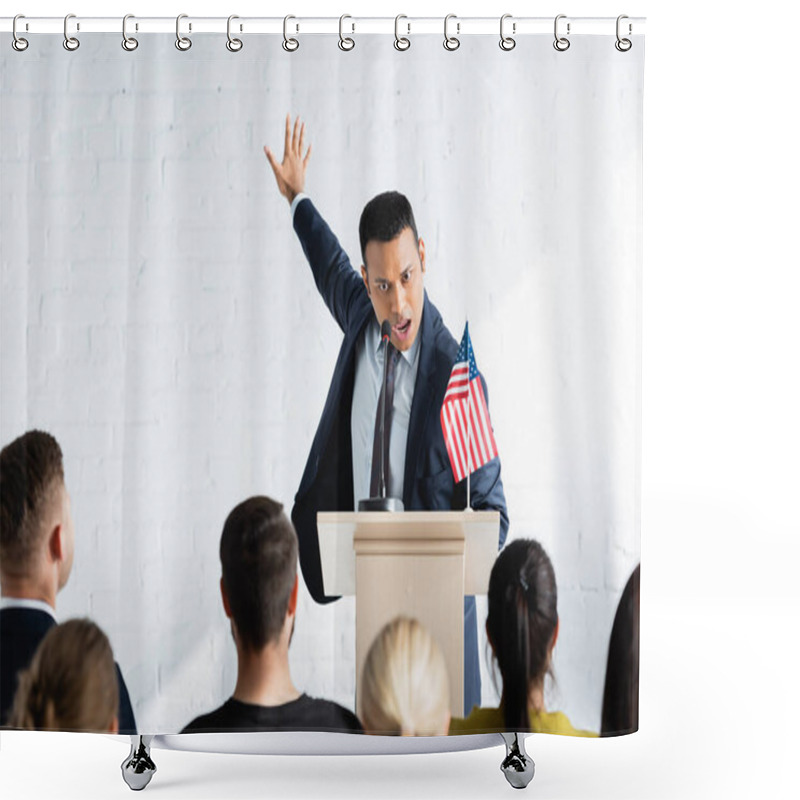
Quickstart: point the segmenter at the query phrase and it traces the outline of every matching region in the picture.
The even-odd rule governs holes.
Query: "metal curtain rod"
[[[398,29],[402,35],[443,34],[444,17],[360,17],[345,15],[341,20],[337,17],[310,17],[289,15],[289,33],[302,35],[323,34],[395,34]],[[572,17],[560,15],[559,25],[571,35],[614,35],[617,29],[617,18]],[[500,17],[461,17],[450,15],[449,28],[454,36],[498,34]],[[237,34],[285,34],[285,17],[234,17],[231,29]],[[69,15],[69,33],[122,33],[123,17],[85,17]],[[516,17],[505,15],[505,29],[509,35],[553,34],[554,17]],[[181,29],[188,34],[227,34],[231,24],[228,17],[201,17],[181,14]],[[17,35],[64,33],[65,17],[40,17],[19,15],[16,26]],[[176,17],[139,17],[128,15],[126,25],[127,33],[175,33]],[[624,17],[624,32],[625,36],[643,34],[646,20],[642,17]],[[0,17],[0,32],[11,33],[14,29],[14,17]]]

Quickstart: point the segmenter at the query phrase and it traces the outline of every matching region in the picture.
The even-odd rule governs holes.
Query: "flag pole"
[[[467,501],[466,510],[471,510],[470,481],[472,468],[471,451],[471,394],[470,371],[472,351],[471,343],[471,339],[468,332],[468,319],[466,323],[467,337],[467,397],[468,401],[467,406],[467,483]]]

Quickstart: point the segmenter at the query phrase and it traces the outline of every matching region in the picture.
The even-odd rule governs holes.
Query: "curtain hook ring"
[[[346,52],[352,50],[355,45],[354,39],[350,37],[344,37],[343,32],[343,24],[345,19],[352,19],[351,15],[347,14],[343,14],[339,20],[339,40],[338,45],[341,50]],[[351,23],[353,34],[355,31],[355,23]]]
[[[180,24],[182,19],[188,18],[188,14],[179,14],[176,19],[176,38],[175,47],[181,51],[186,51],[190,49],[192,45],[192,40],[188,37],[182,36],[180,30]],[[190,32],[191,30],[191,24],[190,26]]]
[[[399,36],[399,20],[408,18],[405,14],[401,14],[395,17],[395,36],[394,47],[399,51],[404,51],[409,49],[411,45],[411,42],[409,38]],[[407,33],[410,34],[410,23],[407,22]]]
[[[15,51],[22,52],[28,48],[29,44],[28,40],[22,37],[20,37],[17,31],[17,23],[19,19],[25,19],[25,15],[19,14],[13,18],[12,29],[13,38],[12,41],[12,46]]]
[[[621,22],[624,19],[629,19],[628,15],[621,15],[617,18],[616,25],[616,37],[615,48],[621,52],[626,52],[630,50],[632,46],[631,40],[627,38],[622,38],[620,34]],[[628,27],[629,36],[632,32],[632,26],[629,22]]]
[[[563,52],[569,49],[571,42],[565,37],[559,36],[559,21],[568,17],[564,14],[560,14],[555,17],[554,26],[554,32],[555,40],[553,45],[556,50]],[[568,21],[567,24],[566,34],[570,35],[570,24]]]
[[[226,48],[231,52],[239,52],[243,47],[243,43],[241,39],[233,37],[231,31],[231,24],[234,19],[239,19],[239,15],[229,15],[227,22],[227,37]]]
[[[460,40],[455,36],[449,36],[448,29],[450,19],[457,19],[456,14],[449,14],[445,17],[444,24],[444,40],[443,44],[444,48],[451,52],[457,50],[460,46]],[[460,23],[456,22],[456,33],[460,33]]]
[[[513,50],[516,45],[516,40],[511,36],[506,36],[504,30],[505,20],[513,18],[511,14],[503,14],[500,20],[500,38],[499,47],[506,52]],[[516,27],[515,23],[512,23],[512,32],[516,34]]]
[[[299,41],[295,38],[288,37],[288,21],[297,18],[292,15],[288,15],[284,18],[283,29],[283,41],[282,46],[285,51],[290,52],[295,52],[299,47]],[[297,26],[295,30],[299,31],[299,26]]]
[[[127,31],[127,20],[135,18],[133,14],[127,14],[123,17],[122,26],[122,42],[121,44],[122,48],[129,52],[136,50],[139,44],[136,38],[128,36]]]
[[[75,14],[70,13],[65,16],[64,21],[64,38],[63,47],[70,52],[77,50],[80,45],[79,40],[75,37],[69,35],[68,30],[68,23],[70,19],[77,18]]]

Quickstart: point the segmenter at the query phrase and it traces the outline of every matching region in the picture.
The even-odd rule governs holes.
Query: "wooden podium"
[[[447,667],[450,687],[450,708],[453,716],[464,716],[463,699],[464,664],[463,599],[465,595],[487,594],[490,571],[497,555],[500,520],[499,511],[409,511],[400,513],[382,512],[319,512],[317,518],[324,589],[326,595],[356,595],[356,682],[357,704],[363,664],[372,641],[383,626],[399,615],[414,617],[424,625],[441,647]]]

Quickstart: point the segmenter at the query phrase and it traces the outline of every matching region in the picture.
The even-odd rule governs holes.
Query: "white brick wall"
[[[465,39],[457,54],[445,53],[438,38],[416,40],[410,53],[396,54],[387,38],[360,37],[356,51],[342,55],[332,39],[309,39],[290,57],[271,39],[248,40],[242,53],[230,55],[218,38],[198,37],[189,53],[177,53],[171,36],[144,36],[136,53],[124,53],[116,36],[89,35],[76,53],[65,53],[59,37],[37,37],[25,54],[3,49],[0,135],[2,262],[0,438],[3,444],[34,425],[54,432],[64,449],[78,537],[74,574],[59,598],[60,617],[90,613],[110,635],[143,730],[171,732],[227,697],[235,682],[235,655],[218,595],[218,540],[229,508],[251,493],[268,493],[291,506],[329,383],[341,336],[317,294],[260,147],[267,142],[279,153],[286,110],[303,115],[314,148],[307,187],[356,263],[360,263],[356,225],[362,206],[374,193],[394,186],[410,195],[428,251],[427,288],[457,339],[468,312],[478,363],[487,377],[513,535],[539,537],[553,558],[559,583],[561,634],[556,652],[557,702],[579,726],[598,728],[608,634],[618,596],[638,556],[640,137],[641,88],[636,53],[621,60],[602,38],[581,43],[582,58],[561,58],[548,43],[501,54],[494,40]],[[353,602],[319,608],[303,593],[290,659],[298,687],[353,707]],[[487,671],[483,699],[496,700]]]

